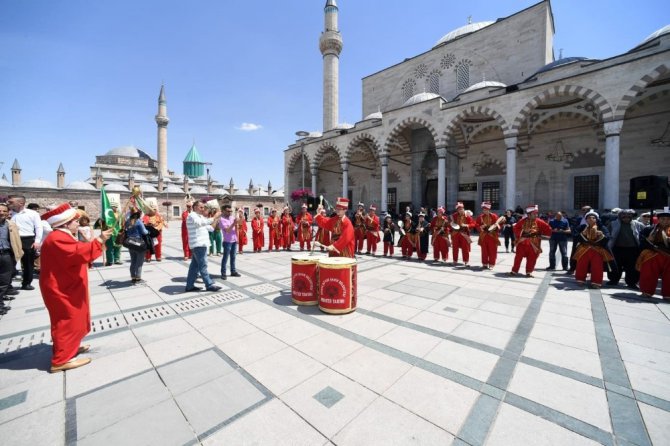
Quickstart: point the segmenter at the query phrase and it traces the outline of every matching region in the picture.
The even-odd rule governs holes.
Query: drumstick
[[[323,206],[323,195],[320,195],[319,198],[319,205],[322,206]]]

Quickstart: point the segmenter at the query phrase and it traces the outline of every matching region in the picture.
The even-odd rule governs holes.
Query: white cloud
[[[262,129],[262,125],[258,124],[243,122],[240,127],[237,127],[238,130],[249,132],[254,131],[258,131],[256,130]]]

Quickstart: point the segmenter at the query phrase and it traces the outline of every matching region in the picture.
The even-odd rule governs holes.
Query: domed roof
[[[104,156],[120,156],[138,158],[145,158],[150,159],[150,157],[147,153],[136,147],[132,146],[121,146],[112,149],[107,152]]]
[[[439,95],[434,93],[423,92],[418,94],[417,94],[408,99],[403,105],[404,106],[408,106],[440,97]]]
[[[142,174],[133,172],[133,177],[136,182],[144,181],[148,181],[148,179],[143,175]]]
[[[120,183],[110,183],[105,185],[105,187],[106,191],[111,192],[129,192],[128,188],[124,185]]]
[[[249,194],[247,190],[245,189],[241,189],[237,190],[235,195],[242,196],[249,196]]]
[[[648,42],[665,34],[666,34],[670,33],[670,25],[666,25],[648,36],[645,40],[639,44],[642,45]]]
[[[4,178],[0,178],[0,186],[5,187],[12,187],[11,183],[5,178],[3,177]]]
[[[147,192],[158,192],[158,190],[152,185],[144,183],[139,186],[141,191],[146,193]]]
[[[21,184],[21,187],[30,188],[55,188],[55,186],[50,182],[41,178],[37,179],[30,180]]]
[[[377,110],[379,111],[371,113],[364,118],[364,121],[369,120],[381,120],[383,116],[381,111]]]
[[[354,127],[354,125],[349,123],[343,122],[344,123],[340,123],[335,126],[334,129],[350,129]]]
[[[116,173],[110,172],[103,172],[102,175],[103,179],[107,180],[108,179],[120,180],[121,178]]]
[[[463,93],[465,93],[476,90],[484,88],[503,88],[507,86],[506,84],[500,82],[492,81],[483,81],[472,85],[463,91]]]
[[[195,163],[202,163],[203,161],[194,143],[191,148],[187,154],[184,160],[185,164],[186,162]]]
[[[562,58],[548,64],[538,70],[535,75],[545,72],[549,71],[560,66],[566,65],[581,61],[591,60],[585,57],[565,57],[567,58]]]
[[[469,23],[450,32],[444,35],[434,46],[435,47],[442,45],[457,38],[461,37],[465,35],[470,34],[486,27],[494,23],[494,21],[481,21],[483,22]]]
[[[183,189],[180,187],[174,184],[169,184],[165,189],[164,191],[168,193],[183,193]]]
[[[96,188],[90,184],[86,182],[82,181],[76,181],[69,183],[66,187],[67,189],[88,190],[96,190]]]
[[[205,187],[198,186],[194,186],[189,189],[189,191],[190,193],[195,194],[207,194],[207,189],[203,188]]]
[[[229,193],[224,189],[213,189],[212,191],[212,195],[221,196],[225,195],[229,195]]]

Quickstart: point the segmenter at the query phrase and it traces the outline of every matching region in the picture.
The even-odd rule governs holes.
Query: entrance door
[[[438,179],[432,179],[426,181],[423,204],[429,209],[434,208],[432,209],[437,209],[438,189]],[[447,182],[445,178],[445,199],[447,196]]]

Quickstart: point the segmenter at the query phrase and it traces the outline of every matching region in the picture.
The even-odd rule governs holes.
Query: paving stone
[[[169,363],[158,368],[157,370],[161,378],[172,394],[176,395],[226,374],[233,372],[234,368],[219,354],[213,349],[212,349]]]

